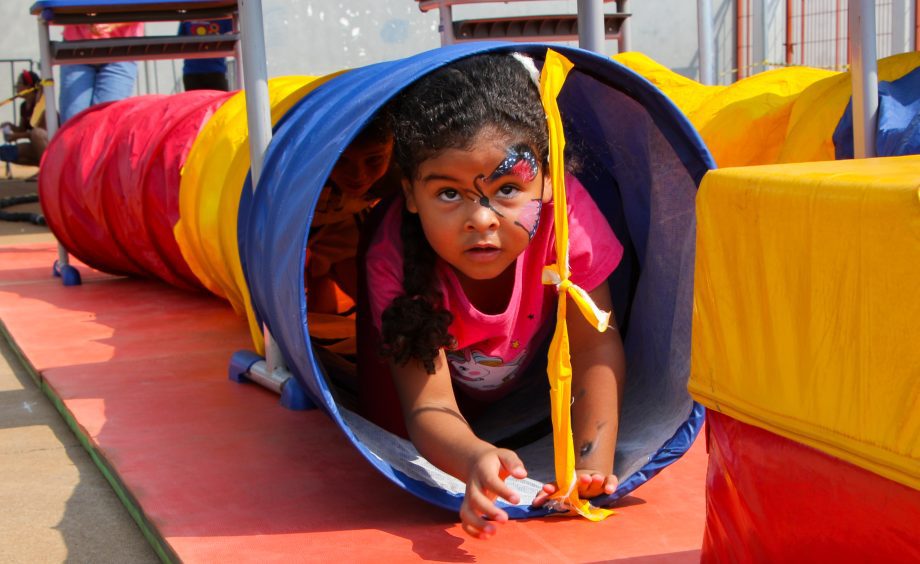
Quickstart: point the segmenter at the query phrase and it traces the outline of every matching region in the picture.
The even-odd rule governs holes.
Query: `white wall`
[[[320,74],[408,56],[440,45],[437,10],[422,14],[414,0],[263,0],[269,75],[274,76],[289,74]],[[628,10],[634,15],[630,18],[631,47],[648,55],[662,64],[693,78],[697,76],[698,58],[695,3],[682,0],[631,0]],[[0,58],[24,58],[39,59],[36,18],[28,13],[32,0],[5,0],[0,3],[0,17],[5,24],[0,39]],[[576,0],[549,0],[544,1],[484,4],[454,7],[455,20],[481,16],[576,13]],[[728,71],[732,65],[733,18],[731,0],[712,0],[717,40],[715,51],[720,82],[731,80]],[[147,92],[146,75],[150,76],[150,91],[173,92],[181,72],[181,61],[171,62],[162,61],[139,66],[139,92]],[[147,25],[147,35],[169,35],[175,33],[176,23],[157,23]],[[6,69],[0,66],[0,94],[12,91]],[[617,52],[616,43],[611,41],[607,43],[608,55]],[[612,2],[606,9],[612,12],[615,8]],[[52,37],[60,35],[53,27]]]

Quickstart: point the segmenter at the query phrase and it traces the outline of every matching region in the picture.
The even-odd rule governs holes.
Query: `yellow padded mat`
[[[900,157],[723,169],[706,174],[697,199],[698,222],[695,276],[690,392],[706,407],[808,445],[906,485],[920,489],[920,224],[920,156]]]

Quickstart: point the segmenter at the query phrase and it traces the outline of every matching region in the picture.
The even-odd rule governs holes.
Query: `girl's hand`
[[[615,492],[618,485],[618,480],[616,476],[612,474],[607,475],[588,469],[576,469],[577,481],[577,485],[579,496],[583,499],[589,499],[601,495],[609,495]],[[534,507],[542,507],[558,489],[556,482],[544,484],[541,492],[537,494],[532,503]]]
[[[475,458],[469,472],[465,496],[460,511],[460,515],[464,531],[476,538],[487,539],[496,533],[496,523],[505,523],[508,519],[507,513],[496,506],[494,502],[497,497],[501,497],[512,504],[518,504],[521,498],[504,481],[510,476],[519,479],[525,478],[527,474],[525,467],[519,458],[513,451],[507,449],[491,448]]]

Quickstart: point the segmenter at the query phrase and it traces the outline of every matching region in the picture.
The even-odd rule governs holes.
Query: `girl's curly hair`
[[[411,181],[416,178],[419,164],[447,149],[470,149],[475,138],[482,129],[488,127],[506,135],[509,139],[528,143],[545,166],[548,149],[548,132],[538,89],[530,71],[512,54],[484,54],[466,58],[434,71],[411,85],[390,104],[391,122],[394,132],[394,159],[407,179]],[[401,237],[403,246],[403,294],[395,299],[382,315],[382,355],[403,366],[413,358],[422,363],[429,373],[434,373],[434,361],[441,347],[452,348],[457,343],[448,330],[454,317],[443,308],[442,297],[437,288],[434,269],[436,254],[426,239],[418,216],[404,209],[402,213]]]

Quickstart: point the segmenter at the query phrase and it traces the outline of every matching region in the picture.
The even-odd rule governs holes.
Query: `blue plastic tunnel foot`
[[[281,384],[280,402],[283,407],[292,410],[305,410],[316,409],[316,405],[306,394],[303,388],[292,375]],[[256,363],[265,360],[259,355],[249,350],[242,350],[236,352],[232,355],[228,369],[228,379],[240,383],[251,381],[259,382],[249,377],[252,368]]]
[[[309,399],[300,383],[294,377],[290,377],[282,386],[281,399],[281,405],[286,408],[292,410],[311,410],[317,408],[316,404]]]
[[[68,264],[61,266],[59,261],[55,259],[53,266],[53,277],[60,277],[64,286],[74,286],[82,284],[82,279],[79,271],[74,267]]]
[[[246,376],[250,369],[254,364],[263,358],[252,351],[244,350],[234,352],[231,357],[228,369],[228,378],[238,383],[243,383],[249,380]]]

